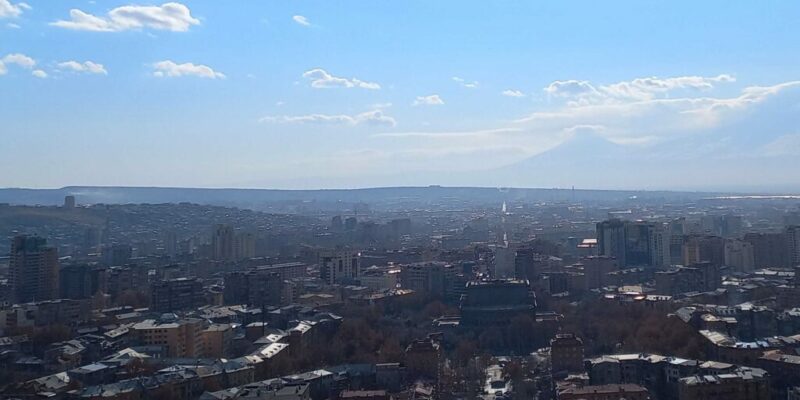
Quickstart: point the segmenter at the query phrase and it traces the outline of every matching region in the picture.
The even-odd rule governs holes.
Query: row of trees
[[[705,349],[703,338],[693,329],[678,318],[667,314],[666,312],[642,306],[600,301],[585,301],[577,304],[571,303],[559,303],[554,306],[564,317],[562,324],[562,331],[573,333],[584,341],[585,355],[590,356],[620,352],[646,352],[698,359],[705,359]]]

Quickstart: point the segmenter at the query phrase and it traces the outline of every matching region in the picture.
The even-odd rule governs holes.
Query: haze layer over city
[[[800,74],[800,2],[695,2],[257,1],[0,0],[0,399],[75,400],[513,400],[800,400]]]

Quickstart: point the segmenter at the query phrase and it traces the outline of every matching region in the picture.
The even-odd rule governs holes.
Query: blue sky
[[[800,49],[797,2],[629,2],[297,1],[183,1],[178,3],[107,1],[0,1],[0,171],[0,186],[45,187],[100,185],[311,188],[444,184],[595,187],[600,188],[794,188],[799,176],[791,161],[800,151],[797,86]],[[598,138],[649,160],[664,157],[662,164],[616,158],[614,162],[639,163],[633,174],[599,170],[596,155],[584,146],[568,146],[582,137]],[[556,162],[525,171],[526,162],[558,147],[573,168],[596,170],[596,176],[584,177]],[[714,169],[710,175],[687,178],[686,170]]]

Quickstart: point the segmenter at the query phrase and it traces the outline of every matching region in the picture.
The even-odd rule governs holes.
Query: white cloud
[[[473,89],[478,87],[480,82],[474,81],[469,82],[462,78],[458,77],[452,77],[452,80],[458,83],[463,87]]]
[[[0,58],[0,75],[4,75],[8,73],[8,65],[15,65],[21,68],[32,69],[36,64],[36,60],[25,55],[26,54],[15,53],[7,54]],[[38,75],[34,73],[34,77]]]
[[[186,31],[193,25],[197,25],[201,22],[192,16],[189,8],[181,3],[171,2],[156,6],[150,6],[128,5],[115,8],[109,11],[106,16],[97,16],[75,9],[70,10],[70,19],[52,22],[51,25],[67,29],[103,32],[113,32],[147,28],[157,30],[177,31],[181,32]]]
[[[15,4],[10,2],[9,0],[0,0],[0,18],[16,18],[20,16],[25,10],[29,10],[32,8],[26,3],[20,2]]]
[[[722,75],[718,77],[701,79],[673,79],[644,83],[649,78],[632,80],[632,87],[649,88],[650,94],[645,95],[639,92],[623,90],[624,94],[617,97],[582,98],[578,101],[571,101],[552,111],[537,112],[516,122],[535,129],[549,131],[563,130],[575,126],[604,126],[603,130],[600,134],[607,139],[620,144],[655,142],[663,140],[694,135],[714,129],[725,123],[736,120],[744,109],[761,102],[783,90],[793,87],[800,87],[800,82],[788,82],[766,87],[755,86],[744,88],[739,96],[725,98],[701,97],[653,98],[651,93],[678,88],[703,89],[717,82],[726,82],[733,78]],[[597,93],[606,92],[608,86],[601,86]],[[571,84],[570,89],[578,87]]]
[[[57,66],[62,69],[80,73],[97,74],[108,75],[107,71],[103,65],[101,64],[90,61],[85,61],[83,63],[71,60],[70,61],[62,62],[58,63]]]
[[[445,104],[441,97],[436,94],[425,96],[418,96],[411,105],[417,106],[422,105],[441,105]]]
[[[44,71],[40,69],[38,69],[31,72],[34,77],[41,78],[43,79],[48,77],[48,74]]]
[[[210,67],[206,65],[189,63],[178,64],[170,60],[165,60],[153,64],[154,71],[153,75],[157,77],[171,77],[194,76],[203,78],[218,79],[223,79],[227,77],[222,73],[214,70]]]
[[[503,155],[489,154],[481,161],[486,168],[511,164],[546,151],[573,138],[599,137],[622,146],[637,146],[633,154],[645,154],[638,151],[657,152],[661,147],[696,142],[697,146],[686,144],[691,148],[706,144],[710,135],[723,135],[748,138],[753,137],[764,124],[752,122],[745,126],[743,122],[760,116],[771,120],[791,117],[791,111],[786,109],[787,103],[793,105],[800,94],[800,80],[769,86],[753,86],[745,88],[737,95],[725,97],[712,97],[707,94],[718,82],[725,82],[729,79],[715,77],[707,80],[671,80],[655,83],[644,83],[640,80],[631,80],[641,87],[656,86],[651,91],[656,93],[666,87],[679,91],[684,96],[665,98],[659,96],[641,101],[630,96],[579,103],[574,101],[575,97],[558,97],[566,91],[573,93],[601,92],[602,85],[594,85],[586,81],[563,81],[553,87],[558,95],[552,98],[562,101],[509,124],[490,126],[471,131],[433,132],[392,132],[373,135],[374,140],[386,141],[391,147],[391,153],[411,151],[421,154],[434,153],[439,149],[452,147],[463,153],[493,148],[501,144],[517,148],[517,152]],[[788,135],[763,148],[762,153],[779,154],[787,153],[800,154],[798,135]],[[454,168],[468,169],[471,164],[453,155],[444,156],[431,161],[452,162]],[[580,149],[590,158],[592,149]],[[713,87],[705,90],[707,82]],[[784,110],[776,116],[776,110]]]
[[[8,65],[16,65],[23,68],[27,69],[31,69],[36,65],[36,61],[30,57],[23,54],[17,53],[12,53],[0,58],[0,75],[5,75],[8,71]]]
[[[629,82],[622,82],[602,87],[601,88],[604,92],[611,96],[619,98],[644,99],[649,99],[654,98],[657,93],[664,93],[678,89],[684,89],[705,90],[712,89],[717,83],[734,82],[736,79],[729,75],[723,74],[715,77],[685,76],[661,79],[656,77],[639,78]]]
[[[12,29],[20,29],[21,27],[20,25],[13,23],[7,23],[6,26],[7,28]]]
[[[36,65],[36,61],[30,57],[23,54],[16,53],[6,55],[2,58],[2,62],[6,64],[6,65],[11,64],[15,64],[21,67],[29,69]]]
[[[576,97],[591,94],[600,94],[588,81],[570,80],[563,81],[554,81],[543,90],[550,95],[556,97]]]
[[[376,90],[381,88],[379,83],[367,82],[354,78],[347,78],[337,77],[320,68],[316,68],[303,73],[303,77],[311,81],[311,87],[316,88],[361,88],[365,89]]]
[[[580,105],[653,99],[674,91],[687,89],[697,91],[711,90],[719,83],[735,82],[735,78],[725,73],[714,77],[690,76],[685,76],[666,78],[651,77],[639,78],[607,85],[596,86],[588,81],[576,80],[554,81],[543,90],[553,98],[562,98],[569,99],[572,105]]]
[[[512,89],[507,89],[502,92],[502,95],[510,97],[525,97],[526,95],[522,92],[518,90]]]
[[[305,16],[299,15],[294,15],[292,18],[294,22],[295,22],[300,25],[305,26],[310,26],[311,24]]]
[[[337,124],[354,126],[363,124],[377,126],[384,126],[393,127],[397,124],[395,119],[386,115],[379,109],[369,111],[354,115],[350,115],[340,114],[336,115],[324,114],[314,114],[295,116],[270,116],[264,117],[259,120],[261,122],[283,123],[290,124],[294,123],[305,124]]]

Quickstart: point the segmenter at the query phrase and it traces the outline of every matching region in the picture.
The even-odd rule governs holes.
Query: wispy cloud
[[[790,134],[786,135],[783,135],[763,146],[758,152],[767,156],[800,156],[800,134]]]
[[[304,72],[302,76],[310,81],[313,88],[360,88],[372,90],[380,89],[381,87],[378,83],[363,81],[356,78],[349,78],[337,77],[320,68],[316,68],[311,70]]]
[[[107,75],[108,73],[104,66],[104,65],[90,61],[86,61],[82,63],[74,60],[68,61],[57,63],[57,67],[62,70],[64,70],[81,73],[94,74],[98,74]]]
[[[300,25],[305,26],[311,26],[311,24],[307,17],[300,15],[294,15],[292,18],[294,22]]]
[[[502,95],[509,97],[525,97],[526,95],[522,92],[518,90],[512,89],[508,89],[503,91],[502,90]]]
[[[437,94],[434,94],[426,96],[418,96],[411,105],[417,106],[424,105],[443,105],[445,104],[442,98]]]
[[[223,73],[216,71],[207,65],[187,63],[178,64],[170,60],[165,60],[153,64],[153,75],[157,77],[177,77],[190,76],[213,79],[223,79],[227,77]]]
[[[439,139],[447,139],[470,138],[479,136],[488,137],[496,137],[507,133],[522,132],[521,128],[512,127],[510,128],[503,128],[467,131],[424,132],[419,131],[413,132],[397,132],[379,133],[372,136],[376,138],[416,138]]]
[[[43,79],[48,77],[48,75],[44,70],[38,69],[31,72],[31,74],[35,77]]]
[[[473,89],[478,87],[479,86],[479,82],[475,81],[468,81],[460,77],[454,76],[456,77],[452,77],[452,80],[456,82],[463,87]]]
[[[127,5],[112,9],[104,16],[96,16],[77,9],[70,9],[70,18],[66,20],[60,20],[50,23],[50,25],[68,29],[101,32],[114,32],[137,29],[149,29],[181,32],[188,31],[192,25],[199,25],[200,21],[192,16],[189,8],[181,3],[171,2],[156,6]]]
[[[369,111],[355,115],[337,114],[314,114],[291,116],[286,115],[278,116],[269,116],[261,118],[259,121],[263,123],[308,124],[320,124],[349,125],[353,126],[365,124],[376,126],[385,126],[394,127],[397,123],[395,119],[386,115],[379,109]]]

